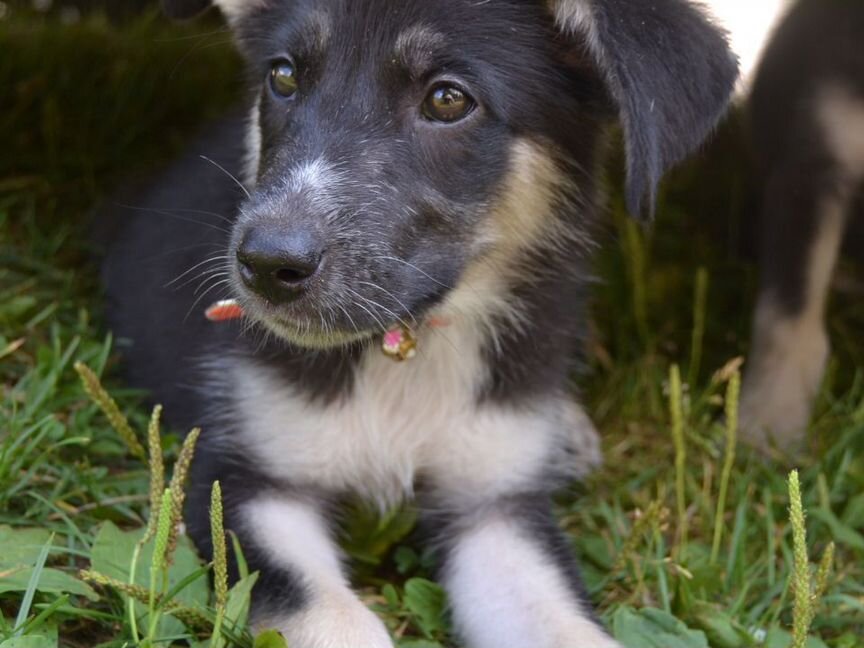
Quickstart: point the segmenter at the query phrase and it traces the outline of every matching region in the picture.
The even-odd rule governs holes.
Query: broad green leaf
[[[58,644],[58,639],[40,635],[34,635],[8,639],[0,644],[0,648],[57,648]]]
[[[45,593],[70,594],[84,596],[93,601],[99,600],[99,596],[90,586],[72,575],[57,569],[45,568],[40,575],[36,590]],[[0,593],[25,591],[34,569],[33,567],[18,567],[0,571]]]
[[[57,648],[59,643],[58,630],[57,626],[45,625],[27,635],[19,637],[12,637],[4,641],[0,641],[0,648]]]
[[[288,645],[284,637],[277,630],[266,630],[254,638],[253,648],[288,648]]]
[[[733,621],[726,612],[715,606],[701,602],[695,604],[688,617],[692,625],[705,632],[712,648],[742,648],[754,644],[751,635]]]
[[[0,568],[34,564],[41,550],[48,541],[51,535],[49,531],[44,529],[24,528],[14,529],[3,524],[0,528]]]
[[[404,639],[398,642],[399,648],[444,648],[444,646],[440,643],[423,639],[416,639],[410,638],[408,639]]]
[[[628,648],[709,648],[708,640],[702,631],[690,629],[681,621],[663,611],[649,608],[638,611],[630,607],[622,606],[613,615],[612,623],[614,636]]]
[[[126,583],[129,579],[132,558],[136,546],[145,530],[122,531],[110,522],[102,523],[91,552],[92,569]],[[200,569],[202,564],[187,538],[181,535],[169,574],[169,589],[173,587],[187,576]],[[177,594],[176,600],[188,606],[206,607],[209,599],[209,588],[205,578],[198,578]],[[142,547],[137,565],[135,582],[144,587],[150,587],[150,566],[153,550],[152,540]]]
[[[245,626],[250,606],[251,594],[253,588],[258,578],[258,572],[254,572],[236,583],[231,589],[228,594],[228,599],[226,604],[225,619],[234,626],[238,628]]]
[[[382,517],[378,512],[359,505],[351,512],[346,530],[346,538],[345,549],[352,558],[370,565],[378,565],[385,554],[398,542],[406,537],[416,525],[417,511],[409,508],[397,508]]]
[[[91,551],[91,569],[123,582],[129,582],[132,558],[137,544],[145,530],[122,531],[110,522],[104,522],[100,528]],[[202,564],[185,536],[181,535],[168,576],[168,591],[187,577],[201,568]],[[206,578],[197,578],[177,593],[173,599],[190,607],[206,608],[209,597],[209,590]],[[135,572],[135,583],[149,589],[150,583],[150,567],[153,551],[153,540],[142,546]],[[159,635],[164,636],[180,636],[183,632],[183,624],[174,617],[164,616],[161,621]],[[145,611],[143,606],[137,605],[138,611],[143,615]]]
[[[418,626],[425,635],[430,638],[437,632],[445,631],[446,625],[444,619],[444,612],[446,608],[446,597],[442,588],[435,583],[421,578],[414,578],[407,581],[404,588],[404,595],[403,600],[405,605],[414,617]]]
[[[394,553],[394,560],[398,573],[405,575],[420,564],[420,558],[415,550],[409,547],[403,546],[399,546]]]
[[[389,607],[393,609],[398,609],[400,604],[398,592],[392,584],[388,583],[382,587],[381,592]]]
[[[604,570],[609,570],[613,565],[615,559],[611,553],[609,545],[604,538],[597,536],[589,536],[578,539],[577,544],[579,549],[585,558]]]

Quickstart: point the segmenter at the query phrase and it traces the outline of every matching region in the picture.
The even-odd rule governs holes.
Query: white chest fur
[[[586,417],[569,399],[555,394],[525,409],[477,403],[477,394],[487,376],[481,352],[479,328],[465,325],[424,333],[416,359],[399,364],[371,349],[360,361],[351,397],[329,406],[311,401],[272,370],[241,363],[234,366],[235,404],[243,420],[242,441],[268,475],[336,491],[352,490],[385,506],[411,494],[416,477],[428,478],[445,497],[449,492],[463,500],[471,494],[488,497],[519,490],[543,479],[546,472],[560,472],[562,457],[568,457],[570,472],[577,473],[594,465],[599,458],[595,433]]]

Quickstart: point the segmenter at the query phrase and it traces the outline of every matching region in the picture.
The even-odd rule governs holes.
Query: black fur
[[[800,0],[780,25],[766,51],[755,80],[749,107],[752,140],[765,186],[760,253],[763,286],[788,315],[793,316],[802,310],[806,298],[808,253],[819,224],[819,213],[825,198],[846,188],[844,179],[827,146],[818,119],[819,93],[829,84],[838,84],[864,100],[864,4],[845,0]]]
[[[726,48],[723,34],[709,24],[690,2],[683,0],[653,0],[649,2],[633,2],[629,0],[606,0],[591,3],[600,55],[599,63],[610,92],[617,105],[624,130],[628,164],[627,202],[632,215],[641,215],[645,209],[652,213],[657,183],[665,171],[699,146],[723,114],[730,87],[737,78],[737,61]]]

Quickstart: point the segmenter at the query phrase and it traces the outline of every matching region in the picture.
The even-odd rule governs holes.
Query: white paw
[[[290,648],[395,648],[385,625],[352,594],[341,594],[318,597],[309,603],[309,607],[280,622],[257,624],[260,628],[271,627],[281,631]]]
[[[768,446],[771,439],[780,444],[794,444],[802,441],[807,429],[813,404],[819,390],[829,352],[828,338],[820,326],[801,323],[790,324],[778,322],[773,330],[768,330],[756,337],[752,356],[743,382],[740,412],[740,426],[745,439],[759,446]]]

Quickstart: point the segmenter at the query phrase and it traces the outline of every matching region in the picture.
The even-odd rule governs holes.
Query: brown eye
[[[298,82],[294,65],[289,60],[281,60],[274,63],[271,69],[270,76],[270,85],[273,92],[278,96],[285,98],[290,98],[298,91]]]
[[[430,120],[447,123],[451,123],[464,118],[475,108],[475,102],[461,89],[452,85],[440,85],[433,88],[425,100],[423,106],[423,114]]]

